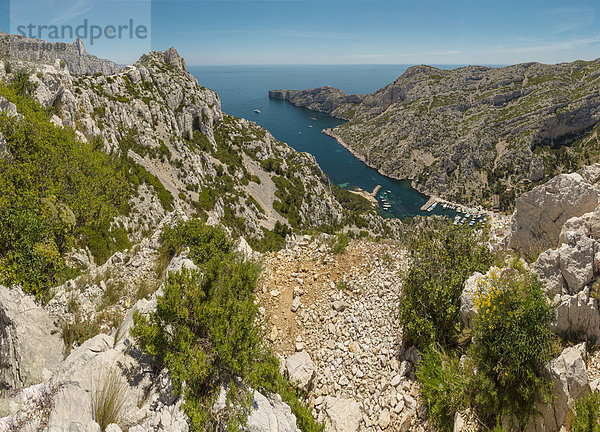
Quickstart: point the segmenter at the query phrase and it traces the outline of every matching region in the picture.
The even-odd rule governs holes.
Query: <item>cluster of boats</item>
[[[464,216],[458,215],[454,218],[453,224],[456,225],[463,224],[467,224],[470,226],[487,221],[487,216],[480,214],[474,214],[466,213]]]
[[[391,209],[391,204],[387,199],[386,197],[388,193],[391,193],[391,190],[386,190],[388,191],[384,192],[380,198],[380,199],[382,203],[382,208],[387,211]]]
[[[470,226],[476,225],[475,224],[487,221],[487,217],[484,213],[480,213],[475,211],[471,214],[471,210],[465,209],[455,204],[449,203],[444,202],[440,203],[436,201],[430,206],[425,211],[431,212],[440,204],[443,209],[453,210],[460,214],[455,216],[453,224],[456,225],[463,224],[467,224]]]

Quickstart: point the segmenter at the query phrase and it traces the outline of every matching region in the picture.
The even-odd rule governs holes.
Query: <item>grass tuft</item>
[[[93,419],[99,424],[102,431],[104,432],[107,426],[114,423],[123,428],[126,421],[127,407],[127,397],[126,393],[127,385],[120,375],[118,370],[114,368],[109,371],[107,375],[98,379],[98,386],[92,393],[92,411]]]

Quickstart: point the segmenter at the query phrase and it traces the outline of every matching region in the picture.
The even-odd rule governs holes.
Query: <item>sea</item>
[[[222,108],[225,113],[253,121],[270,131],[275,138],[286,143],[298,151],[311,153],[332,182],[343,188],[351,190],[357,187],[370,192],[378,185],[382,186],[376,197],[380,203],[378,210],[382,216],[404,219],[408,217],[436,214],[453,217],[455,213],[438,205],[431,213],[420,209],[430,198],[412,188],[410,181],[391,179],[380,174],[355,157],[335,140],[321,132],[325,128],[334,127],[344,122],[328,115],[297,107],[285,101],[270,99],[267,92],[272,89],[306,89],[326,85],[342,89],[348,94],[367,94],[387,85],[399,77],[411,65],[303,65],[253,66],[191,66],[187,69],[195,76],[200,84],[217,92],[221,100]],[[442,69],[456,68],[460,65],[437,65]]]

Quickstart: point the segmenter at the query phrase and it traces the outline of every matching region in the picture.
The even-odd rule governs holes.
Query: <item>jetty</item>
[[[361,196],[369,201],[374,207],[378,207],[379,203],[377,199],[376,200],[376,195],[381,188],[382,187],[381,185],[377,185],[370,193],[358,187],[353,190],[350,190],[350,192],[354,193]]]
[[[427,201],[420,209],[421,211],[425,211],[438,201],[438,198],[434,197],[430,197]]]

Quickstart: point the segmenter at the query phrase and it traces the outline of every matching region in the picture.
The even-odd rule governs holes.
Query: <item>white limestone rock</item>
[[[563,224],[572,217],[582,215],[593,210],[598,206],[599,196],[597,188],[584,180],[580,173],[558,175],[545,184],[536,187],[517,199],[508,235],[508,246],[529,255],[534,255],[550,247],[556,247]]]
[[[357,432],[359,429],[362,416],[360,405],[352,399],[340,397],[327,396],[325,399],[325,432]]]

